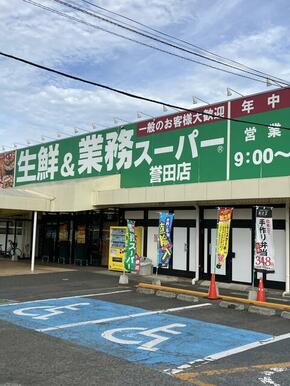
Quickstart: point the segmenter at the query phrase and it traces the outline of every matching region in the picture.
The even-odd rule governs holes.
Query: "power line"
[[[106,12],[117,16],[123,19],[130,21],[147,29],[174,40],[182,43],[186,45],[186,46],[190,46],[199,50],[223,60],[233,63],[237,65],[264,75],[273,80],[276,79],[279,81],[286,81],[283,79],[269,74],[256,69],[234,60],[225,57],[208,50],[184,40],[159,30],[153,28],[136,20],[117,13],[95,4],[87,0],[80,0],[87,4],[98,9],[104,10]],[[145,30],[139,29],[143,32]],[[117,19],[112,19],[115,20]]]
[[[16,56],[2,52],[0,50],[0,55],[14,60],[58,75],[77,81],[88,84],[114,92],[131,98],[140,100],[164,106],[164,105],[171,108],[191,112],[193,111],[193,109],[185,108],[180,106],[167,103],[150,98],[138,95],[106,85],[96,82],[79,77],[45,66],[39,64]],[[209,116],[220,119],[225,120],[259,126],[267,127],[271,125],[270,123],[262,123],[239,119],[233,118],[224,117],[214,114],[202,111],[194,110],[194,112],[201,115]],[[290,127],[279,126],[280,129],[290,130]]]
[[[22,0],[22,1],[30,4],[55,14],[59,15],[68,19],[102,31],[110,34],[138,44],[170,55],[174,57],[202,65],[206,67],[226,73],[235,75],[245,79],[249,79],[264,84],[263,80],[255,78],[228,70],[211,65],[206,63],[195,60],[191,58],[180,55],[146,43],[137,40],[106,29],[95,25],[78,18],[74,16],[69,15],[63,12],[50,7],[45,6],[41,4],[31,0]]]
[[[78,7],[61,0],[50,0],[55,2],[66,6],[73,9],[77,10],[90,16],[92,16],[109,23],[132,32],[140,35],[147,38],[152,39],[160,43],[168,45],[176,49],[178,49],[197,56],[202,58],[234,69],[240,71],[248,73],[257,76],[261,77],[265,80],[265,76],[252,73],[252,72],[235,67],[237,66],[230,65],[208,57],[204,55],[194,52],[171,43],[169,43],[144,33],[136,31],[135,29],[123,26],[118,23],[111,21],[116,19],[109,20],[100,16],[95,13],[90,12],[85,9]],[[290,85],[288,82],[281,80],[281,84],[283,81],[285,85]],[[273,76],[267,74],[268,78]],[[87,3],[93,5],[92,3],[85,1]]]
[[[177,44],[170,43],[158,38],[151,36],[146,33],[138,31],[131,27],[127,27],[119,23],[100,16],[95,13],[79,7],[75,5],[67,3],[66,1],[60,0],[50,0],[62,5],[98,19],[105,22],[134,33],[141,36],[155,41],[162,44],[166,45],[170,47],[198,57],[218,64],[236,70],[252,75],[256,76],[265,80],[268,79],[264,75],[256,74],[251,71],[242,69],[236,66],[221,62],[220,60],[210,58],[204,55],[176,45]],[[279,81],[279,83],[289,86],[290,84],[289,82]]]

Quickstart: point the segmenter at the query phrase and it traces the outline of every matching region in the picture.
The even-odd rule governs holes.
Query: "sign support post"
[[[158,227],[158,232],[157,249],[157,256],[156,267],[155,278],[153,278],[152,284],[157,285],[161,285],[161,281],[158,277],[159,260],[160,241],[160,227]],[[160,212],[158,212],[159,216],[160,218]]]
[[[286,227],[285,231],[286,235],[286,265],[285,292],[283,292],[283,296],[290,296],[290,257],[289,244],[290,240],[289,231],[289,201],[287,201],[285,208],[285,213]]]
[[[35,264],[35,259],[36,243],[37,219],[37,211],[34,211],[33,220],[33,231],[32,246],[31,263],[31,272],[34,272]]]

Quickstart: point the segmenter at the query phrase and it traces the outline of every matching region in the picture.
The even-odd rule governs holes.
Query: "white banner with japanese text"
[[[274,253],[273,236],[273,231],[272,208],[268,207],[257,206],[256,209],[256,225],[255,248],[255,252],[254,269],[261,271],[269,271],[273,272],[275,269]]]

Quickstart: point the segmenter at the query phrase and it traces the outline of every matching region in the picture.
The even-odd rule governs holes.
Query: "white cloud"
[[[2,0],[0,4],[0,14],[1,28],[0,32],[1,50],[77,75],[152,98],[183,106],[190,107],[193,94],[212,103],[224,99],[226,87],[235,87],[243,93],[256,92],[266,87],[250,81],[214,71],[159,53],[78,23],[73,23],[55,15],[18,0]],[[42,133],[55,137],[58,130],[71,132],[74,126],[87,127],[93,122],[113,126],[113,116],[119,116],[127,120],[136,120],[136,110],[158,115],[162,112],[161,107],[127,98],[110,92],[65,79],[13,61],[1,58],[0,63],[1,76],[0,81],[1,114],[0,119],[1,145],[16,142],[24,142],[26,138],[39,139]],[[267,72],[276,74],[286,78],[290,75],[288,50],[284,48],[289,46],[289,28],[287,23],[276,24],[257,24],[250,32],[246,27],[246,20],[239,20],[240,30],[236,29],[236,21],[232,16],[236,11],[242,13],[245,1],[237,0],[219,0],[213,3],[205,0],[202,8],[199,1],[181,0],[150,0],[146,1],[126,0],[122,1],[106,0],[97,4],[156,28],[185,39],[204,46],[216,52]],[[88,17],[78,16],[85,20],[126,35],[126,33],[111,26]],[[36,0],[48,6],[64,10],[53,2],[48,0]],[[262,11],[253,4],[252,14]],[[83,2],[77,4],[84,6]],[[70,11],[71,15],[77,13]]]

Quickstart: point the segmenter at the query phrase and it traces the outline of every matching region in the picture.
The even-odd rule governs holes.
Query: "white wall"
[[[286,247],[285,242],[286,234],[285,230],[274,230],[273,233],[273,239],[274,247],[275,259],[274,257],[275,263],[275,273],[271,274],[267,274],[267,280],[280,281],[285,282],[286,262]]]
[[[156,267],[157,263],[157,256],[158,236],[158,227],[148,227],[147,242],[147,255],[146,257],[150,258],[152,261],[153,266]]]
[[[129,211],[125,211],[124,218],[125,216],[125,219],[137,220],[138,219],[144,219],[144,211],[142,210],[137,211],[133,210],[127,210]]]

